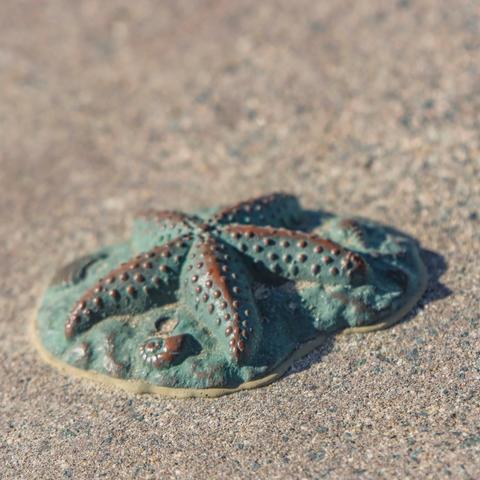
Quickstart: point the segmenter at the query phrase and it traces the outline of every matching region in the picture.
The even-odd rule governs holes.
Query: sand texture
[[[480,12],[478,3],[470,0],[201,1],[49,1],[4,0],[0,2],[0,356],[0,479],[178,478],[183,479],[288,479],[480,478],[480,52]],[[132,394],[64,375],[42,361],[29,340],[28,327],[44,289],[58,266],[127,236],[135,211],[151,207],[191,211],[278,190],[295,193],[306,207],[366,217],[398,228],[421,242],[430,281],[423,299],[404,321],[385,331],[333,337],[293,365],[284,377],[268,386],[215,399],[174,399]]]

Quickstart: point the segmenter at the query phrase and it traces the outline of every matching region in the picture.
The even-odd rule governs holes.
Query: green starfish
[[[47,350],[60,359],[79,368],[106,373],[112,377],[141,380],[142,384],[187,389],[211,388],[230,389],[245,385],[257,378],[265,378],[302,345],[319,338],[319,334],[346,328],[380,325],[397,318],[416,301],[424,286],[424,273],[414,242],[370,223],[322,215],[321,231],[309,233],[308,217],[292,195],[273,194],[241,203],[233,207],[191,215],[167,211],[147,211],[136,220],[130,245],[105,250],[76,262],[63,270],[47,293],[40,315],[40,336]],[[58,317],[74,293],[87,286],[66,316],[60,339]],[[118,258],[123,259],[119,266],[107,270]],[[176,324],[173,328],[163,328],[172,318]],[[124,260],[130,250],[136,253],[133,258]],[[94,281],[97,271],[102,276]]]

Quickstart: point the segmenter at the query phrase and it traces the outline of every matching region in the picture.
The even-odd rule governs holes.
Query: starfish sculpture
[[[151,386],[182,388],[238,387],[267,374],[313,337],[346,327],[356,331],[382,327],[401,317],[418,299],[425,287],[425,276],[415,243],[409,239],[372,223],[323,214],[321,231],[306,233],[313,226],[305,224],[305,213],[294,196],[278,193],[249,200],[230,207],[192,215],[171,211],[146,211],[136,218],[131,242],[102,250],[96,255],[80,259],[60,271],[46,295],[39,317],[39,337],[48,354],[80,369],[106,373],[111,377],[137,379]],[[160,334],[162,323],[172,318],[178,321],[174,328]]]
[[[325,284],[342,284],[359,285],[368,279],[368,265],[360,255],[330,240],[291,229],[301,219],[301,211],[295,197],[283,194],[274,194],[242,203],[232,208],[227,208],[206,219],[169,211],[150,211],[145,213],[134,235],[141,246],[144,238],[149,238],[152,248],[115,268],[85,293],[76,303],[65,325],[65,334],[70,339],[107,316],[137,312],[169,302],[180,287],[180,298],[194,306],[198,317],[232,356],[235,361],[248,363],[248,356],[255,356],[262,334],[262,323],[252,289],[252,276],[251,265],[257,265],[271,273],[292,280],[316,281]],[[151,340],[141,347],[146,360],[160,366],[173,360],[172,348],[168,348],[169,342],[165,342],[164,351],[158,354],[157,350],[160,345]]]

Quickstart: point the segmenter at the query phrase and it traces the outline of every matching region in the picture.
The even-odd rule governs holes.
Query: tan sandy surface
[[[162,1],[45,1],[1,0],[0,13],[0,479],[177,478],[181,479],[300,478],[427,478],[480,479],[480,261],[480,5],[476,0]],[[285,378],[267,387],[213,400],[177,400],[131,395],[65,376],[41,362],[27,338],[27,324],[55,266],[126,235],[135,210],[145,207],[194,209],[279,189],[297,193],[306,206],[365,216],[400,228],[421,240],[431,280],[426,295],[408,320],[384,332],[336,338],[295,364]]]

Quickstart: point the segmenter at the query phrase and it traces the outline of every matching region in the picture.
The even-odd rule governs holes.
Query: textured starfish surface
[[[310,345],[323,334],[347,328],[367,329],[382,326],[400,317],[416,302],[424,287],[425,277],[415,242],[399,233],[366,221],[341,218],[321,212],[304,212],[293,195],[272,194],[243,202],[233,207],[206,211],[193,215],[170,211],[146,211],[137,217],[130,242],[101,250],[94,255],[80,258],[58,272],[44,297],[36,330],[43,350],[47,355],[75,368],[130,382],[133,389],[155,391],[155,386],[176,389],[217,389],[220,394],[267,377],[304,345]]]

